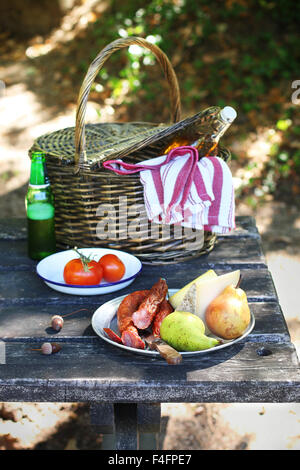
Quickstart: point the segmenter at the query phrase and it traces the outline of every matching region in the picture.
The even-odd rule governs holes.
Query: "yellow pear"
[[[203,282],[196,284],[196,295],[194,311],[191,312],[199,316],[205,323],[205,313],[208,306],[215,298],[221,294],[226,287],[230,285],[237,286],[240,279],[240,270],[235,270],[216,277],[211,279],[205,280]],[[205,333],[209,335],[210,329],[206,323],[206,328]]]
[[[215,298],[208,306],[205,313],[205,322],[210,331],[215,335],[224,339],[234,339],[240,337],[249,325],[251,316],[246,294],[241,288],[237,288],[233,285],[229,285],[224,289],[222,293]]]
[[[196,283],[199,283],[205,280],[212,279],[217,277],[217,274],[212,270],[208,270],[203,274],[198,277],[183,287],[169,298],[169,301],[174,309],[178,309],[177,308],[182,302],[186,294],[191,286]]]

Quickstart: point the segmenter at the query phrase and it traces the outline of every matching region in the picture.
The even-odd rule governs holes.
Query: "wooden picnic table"
[[[6,219],[0,221],[0,400],[10,402],[85,402],[91,405],[91,422],[102,433],[114,434],[115,449],[139,449],[139,437],[147,433],[158,433],[160,425],[160,404],[168,402],[300,402],[300,379],[298,358],[290,337],[273,282],[262,251],[260,238],[253,217],[237,217],[237,230],[230,235],[219,237],[214,250],[207,255],[177,264],[163,265],[144,265],[141,275],[127,288],[111,294],[84,297],[62,294],[46,286],[34,271],[37,263],[27,258],[26,243],[26,219]],[[255,329],[242,341],[225,348],[199,356],[185,357],[180,365],[170,366],[161,358],[147,357],[125,351],[104,341],[95,334],[91,326],[92,313],[103,303],[117,296],[141,289],[150,288],[160,276],[166,278],[169,288],[179,288],[211,267],[219,274],[240,268],[242,276],[241,288],[246,292],[251,310],[255,317]],[[50,326],[50,320],[53,314],[65,314],[81,308],[89,308],[65,319],[63,330],[55,334]],[[46,356],[32,350],[46,341],[59,342],[63,348],[56,354]]]

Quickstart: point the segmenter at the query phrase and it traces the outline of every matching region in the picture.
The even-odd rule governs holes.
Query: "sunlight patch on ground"
[[[267,255],[268,267],[272,274],[277,291],[280,303],[284,313],[285,318],[288,319],[296,318],[300,321],[300,303],[297,294],[299,290],[300,268],[300,255],[298,258],[289,256],[283,253],[272,252]]]
[[[98,17],[104,12],[107,7],[107,2],[103,1],[99,2],[99,0],[86,0],[83,4],[75,7],[67,14],[63,18],[61,25],[43,42],[42,37],[37,37],[34,43],[26,49],[26,56],[31,59],[34,59],[40,56],[48,54],[52,50],[60,43],[64,43],[73,40],[79,32],[87,28],[88,24],[95,22]]]
[[[15,441],[18,445],[15,449],[31,449],[40,442],[47,441],[54,433],[58,431],[59,427],[66,422],[68,422],[76,417],[76,406],[72,403],[40,403],[36,404],[32,403],[8,403],[0,404],[0,413],[3,404],[7,411],[13,412],[13,419],[2,419],[0,416],[0,436],[7,437],[12,441]]]
[[[253,437],[248,444],[248,450],[300,450],[300,404],[277,404],[272,403],[254,404],[237,403],[231,404],[220,410],[220,417],[225,420],[231,429],[241,435],[249,434]]]

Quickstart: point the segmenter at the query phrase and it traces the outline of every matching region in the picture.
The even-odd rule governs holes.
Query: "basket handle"
[[[89,67],[81,87],[77,103],[75,137],[75,164],[76,166],[85,161],[85,118],[87,102],[91,87],[98,73],[107,59],[116,51],[122,48],[135,44],[146,48],[152,51],[158,60],[163,70],[166,79],[169,85],[171,105],[171,118],[174,123],[179,122],[181,115],[181,107],[179,86],[175,72],[166,54],[157,46],[139,37],[129,37],[115,40],[105,47],[96,57]]]

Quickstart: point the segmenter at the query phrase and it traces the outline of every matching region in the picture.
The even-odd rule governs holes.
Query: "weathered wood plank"
[[[51,378],[52,374],[58,378],[69,377],[70,373],[74,372],[74,378],[83,377],[109,377],[115,380],[121,379],[131,381],[134,377],[138,377],[141,371],[151,366],[155,372],[160,373],[163,366],[162,378],[167,370],[170,377],[182,378],[181,374],[177,377],[178,372],[185,371],[188,365],[204,371],[208,367],[214,366],[221,372],[229,369],[234,375],[236,370],[253,370],[263,368],[268,364],[273,367],[270,371],[266,371],[266,377],[272,376],[274,370],[280,368],[289,369],[297,365],[298,361],[294,346],[290,343],[257,343],[244,340],[225,348],[213,350],[208,353],[195,356],[185,356],[182,364],[171,367],[159,356],[145,356],[118,348],[104,341],[100,338],[90,338],[89,342],[72,341],[68,342],[57,340],[62,346],[61,351],[48,357],[35,350],[39,342],[34,340],[30,343],[26,342],[3,341],[6,353],[5,363],[2,367],[2,374],[11,373],[15,370],[15,376],[27,377],[26,370],[32,372],[28,377],[42,378],[47,371],[47,377]],[[275,352],[267,357],[263,357],[256,353],[256,349],[263,346]],[[127,376],[127,367],[132,367],[132,373]],[[122,364],[118,363],[122,357]],[[217,373],[215,368],[212,374]],[[76,375],[80,370],[80,376]],[[148,379],[154,379],[149,375]],[[59,370],[56,369],[59,363]],[[6,375],[1,375],[1,379]]]
[[[280,305],[274,302],[266,303],[256,302],[258,303],[249,303],[250,309],[254,316],[255,320],[255,326],[251,334],[248,336],[247,341],[260,342],[268,342],[266,343],[275,342],[290,342],[290,334],[284,317]]]
[[[209,253],[198,258],[198,262],[203,266],[220,268],[227,265],[231,265],[232,268],[241,266],[241,267],[257,265],[257,267],[266,267],[266,262],[259,238],[223,238],[219,237],[213,250]]]
[[[220,238],[211,252],[198,258],[193,259],[188,261],[176,264],[176,266],[182,265],[182,268],[186,268],[188,263],[195,263],[204,268],[217,267],[221,268],[227,265],[234,267],[251,267],[255,265],[258,267],[265,267],[266,265],[264,257],[259,239],[253,238],[237,238],[233,240],[228,238]],[[6,270],[16,271],[23,270],[34,271],[37,263],[28,257],[27,252],[26,242],[20,241],[0,240],[0,249],[1,253],[0,266],[0,271]]]
[[[27,240],[27,222],[26,218],[20,218],[14,217],[16,218],[0,218],[0,240]]]
[[[231,238],[238,238],[242,237],[253,238],[260,238],[260,236],[257,228],[256,225],[254,217],[250,216],[240,216],[236,217],[236,229],[226,235],[219,236],[219,238],[224,238],[222,237]]]
[[[275,343],[271,344],[247,342],[236,344],[224,349],[196,357],[184,358],[183,363],[175,367],[167,364],[159,358],[151,359],[135,354],[122,351],[98,341],[93,343],[72,343],[64,344],[60,352],[51,356],[43,356],[37,351],[30,350],[37,344],[19,343],[6,343],[6,364],[0,365],[0,401],[38,401],[131,402],[135,403],[164,402],[233,402],[237,401],[248,402],[264,401],[275,402],[294,402],[300,400],[300,378],[297,355],[292,343]],[[269,355],[260,355],[262,347],[269,351]],[[110,347],[111,354],[107,353]]]
[[[28,305],[20,303],[16,304],[8,304],[4,306],[0,304],[0,339],[7,339],[12,338],[16,339],[25,338],[29,340],[32,338],[44,340],[55,340],[55,338],[65,338],[70,341],[73,338],[88,338],[95,335],[91,326],[91,319],[94,312],[98,307],[99,299],[97,304],[87,304],[86,300],[82,305],[74,304],[66,305],[48,304],[44,302],[40,304],[39,303]],[[64,324],[62,330],[58,332],[51,327],[51,319],[53,315],[60,315],[69,314],[73,312],[77,312],[64,318]],[[87,310],[80,310],[84,308]]]
[[[1,257],[2,259],[0,263],[0,271],[7,271],[8,269],[11,271],[35,271],[37,262],[29,258],[27,254],[27,242],[22,240],[0,240],[0,248],[2,256]]]
[[[39,304],[25,305],[21,304],[0,306],[0,339],[26,341],[36,340],[45,341],[54,341],[58,339],[66,341],[87,341],[92,337],[97,337],[91,326],[91,318],[98,305],[86,304],[81,305],[73,304],[60,308],[57,304],[37,305]],[[290,338],[287,326],[278,303],[274,302],[250,302],[249,304],[256,321],[255,328],[247,340],[258,342],[258,341],[279,342],[289,341]],[[51,317],[56,314],[68,314],[81,307],[88,309],[73,314],[65,318],[64,325],[60,332],[55,332],[51,327]]]
[[[74,296],[57,292],[49,287],[33,272],[25,272],[20,271],[12,272],[0,272],[0,305],[4,303],[15,304],[32,304],[36,303],[42,306],[45,305],[56,304],[59,310],[69,308],[67,305],[70,304],[88,308],[89,305],[99,305],[111,299],[121,295],[141,289],[150,288],[161,276],[166,279],[170,289],[180,288],[187,283],[206,271],[206,267],[192,261],[188,267],[180,264],[176,265],[176,269],[171,266],[144,266],[142,272],[130,286],[114,293],[96,296]],[[241,288],[244,289],[248,297],[249,301],[278,301],[276,290],[270,272],[266,269],[259,269],[241,268],[241,273],[242,277]],[[215,270],[218,275],[222,274],[234,269],[227,266],[224,268],[216,268]]]

